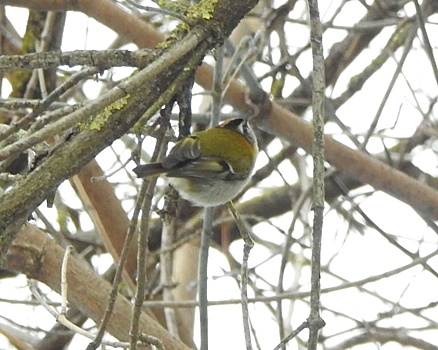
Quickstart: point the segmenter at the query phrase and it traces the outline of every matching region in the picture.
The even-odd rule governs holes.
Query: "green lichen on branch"
[[[128,103],[130,95],[128,94],[111,104],[105,107],[101,112],[96,115],[91,116],[88,120],[80,124],[80,130],[89,130],[100,131],[105,124],[107,123],[108,119],[112,116],[114,112],[119,111]]]
[[[195,4],[191,5],[182,4],[182,3],[169,0],[161,0],[158,2],[161,7],[183,16],[186,19],[181,23],[178,26],[167,39],[167,40],[159,44],[159,47],[164,48],[170,44],[180,39],[197,23],[201,20],[209,20],[213,18],[213,14],[220,0],[202,0]]]
[[[202,19],[211,19],[216,6],[219,0],[202,0],[192,5],[185,4],[180,1],[163,0],[159,0],[158,3],[160,7],[164,9],[169,10],[183,16],[187,17],[187,21],[191,23],[191,20]]]
[[[217,4],[220,0],[202,0],[192,6],[191,5],[187,14],[188,17],[194,19],[204,19],[208,20],[213,18],[213,14]]]

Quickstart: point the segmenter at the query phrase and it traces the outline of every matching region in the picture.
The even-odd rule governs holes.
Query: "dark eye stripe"
[[[238,130],[238,128],[244,121],[244,120],[240,118],[235,118],[237,119],[229,119],[223,122],[219,127],[230,129]]]

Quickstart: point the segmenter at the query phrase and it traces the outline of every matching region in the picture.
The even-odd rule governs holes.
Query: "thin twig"
[[[222,103],[223,81],[223,75],[224,53],[224,47],[222,46],[216,50],[216,62],[214,71],[212,91],[213,103],[212,101],[211,122],[211,126],[214,127],[219,123],[220,119]]]
[[[174,17],[190,25],[194,24],[188,18],[183,15],[173,11],[166,9],[157,7],[153,7],[141,5],[131,0],[125,0],[125,1],[133,6],[146,11],[160,13],[160,14]]]
[[[86,337],[90,339],[94,339],[94,335],[77,326],[68,320],[65,316],[66,307],[68,295],[67,296],[68,288],[67,278],[68,264],[68,260],[71,252],[71,248],[67,248],[65,251],[63,261],[61,268],[61,296],[62,294],[61,312],[59,313],[51,307],[47,301],[42,295],[37,286],[37,282],[33,280],[28,279],[28,285],[30,290],[35,298],[57,321],[68,329],[72,330],[76,333]],[[109,346],[115,347],[128,348],[129,344],[124,342],[113,342],[104,340],[102,343]]]
[[[174,290],[175,284],[173,280],[174,250],[167,249],[174,244],[176,233],[176,226],[175,221],[177,208],[176,207],[177,196],[174,195],[175,190],[171,188],[166,192],[164,209],[159,212],[163,223],[161,239],[160,268],[160,286],[163,290],[162,297],[164,301],[174,301]],[[160,151],[157,160],[160,161],[164,158],[167,150],[167,142],[163,142],[165,139],[166,130],[170,124],[170,116],[174,104],[173,102],[166,105],[161,112],[161,120],[160,124],[161,132],[157,144],[161,144]],[[179,327],[176,316],[175,309],[165,307],[164,312],[166,325],[169,333],[178,338],[179,336]]]
[[[137,346],[137,342],[140,338],[139,329],[139,321],[142,310],[143,302],[145,298],[146,288],[147,261],[148,247],[148,241],[150,217],[150,213],[152,205],[152,200],[156,184],[157,177],[146,179],[141,186],[145,188],[145,194],[142,198],[142,216],[140,221],[137,258],[137,285],[130,330],[130,342],[131,350],[135,350]],[[155,161],[165,154],[167,149],[167,142],[165,137],[164,137],[167,130],[167,124],[163,124],[160,130],[160,136],[157,140],[157,143],[152,157],[152,161]]]
[[[291,246],[294,241],[292,238],[293,230],[294,232],[295,225],[299,217],[299,213],[306,201],[312,188],[311,187],[304,191],[303,191],[295,204],[292,212],[296,214],[293,216],[292,221],[287,234],[283,249],[282,258],[280,265],[279,277],[278,279],[277,289],[276,291],[278,295],[284,292],[284,276],[286,265],[289,260],[288,258]],[[283,300],[279,300],[277,304],[277,321],[279,325],[280,337],[282,340],[285,336],[284,331],[283,312],[282,307]]]
[[[122,250],[114,279],[113,279],[111,291],[108,297],[108,302],[105,311],[104,315],[100,324],[98,332],[92,343],[89,344],[87,349],[96,349],[101,343],[114,308],[118,292],[119,284],[120,284],[124,267],[129,252],[129,248],[131,244],[132,240],[134,236],[136,226],[131,223],[136,222],[139,216],[141,208],[141,201],[137,199],[132,217],[124,242]],[[146,191],[146,187],[142,186],[139,194],[137,198],[143,198]],[[144,192],[142,197],[142,191]]]
[[[226,73],[224,74],[223,81],[224,88],[222,94],[224,96],[230,85],[237,74],[240,73],[245,82],[245,83],[248,88],[250,93],[258,91],[260,89],[260,85],[252,69],[248,66],[247,61],[248,57],[252,56],[256,50],[254,42],[258,39],[257,38],[243,37],[236,50],[229,38],[225,42],[225,47],[227,51],[232,57]],[[244,57],[243,55],[245,49],[248,51]]]
[[[251,335],[250,320],[248,306],[248,296],[247,292],[248,282],[248,264],[249,254],[251,250],[254,246],[254,242],[251,237],[243,221],[237,212],[232,202],[233,201],[228,202],[228,207],[232,214],[235,220],[236,224],[244,242],[243,255],[241,269],[241,292],[242,308],[243,324],[246,347],[247,350],[252,350]]]
[[[312,55],[313,59],[313,97],[312,102],[314,138],[313,145],[313,163],[314,167],[313,176],[313,208],[314,212],[311,278],[310,313],[307,321],[309,328],[308,350],[316,350],[319,336],[319,331],[325,324],[320,315],[320,298],[321,248],[323,217],[325,197],[324,180],[324,112],[325,90],[325,65],[323,53],[322,35],[322,31],[317,0],[308,0],[310,23]]]
[[[308,322],[306,321],[304,321],[300,326],[283,339],[281,341],[273,350],[278,350],[284,348],[287,343],[292,339],[298,335],[301,331],[307,328],[308,328]]]
[[[93,67],[85,69],[73,74],[69,79],[60,85],[54,90],[45,98],[39,103],[35,106],[34,110],[24,117],[12,125],[6,130],[0,133],[0,139],[4,139],[21,128],[23,128],[29,123],[33,121],[39,115],[46,111],[51,104],[65,92],[76,85],[79,81],[91,75],[98,73],[99,69]],[[31,133],[35,130],[33,129],[29,132]]]
[[[148,249],[147,244],[148,239],[151,205],[156,183],[156,178],[150,178],[142,184],[146,189],[146,194],[143,199],[142,210],[142,214],[140,226],[138,242],[137,265],[137,286],[136,290],[130,329],[130,349],[135,350],[137,347],[137,343],[139,339],[139,332],[140,326],[139,322],[142,311],[142,307],[145,296],[146,286],[146,269],[147,253]]]
[[[173,290],[175,286],[173,279],[173,251],[166,249],[166,251],[162,251],[160,255],[160,284],[163,289],[162,296],[165,301],[174,301],[174,294]],[[175,227],[174,218],[170,219],[164,220],[163,224],[161,244],[163,248],[166,248],[173,243],[175,235]],[[178,324],[175,312],[175,309],[169,308],[165,308],[164,311],[166,326],[170,334],[178,338],[179,336]]]
[[[200,315],[200,350],[208,350],[208,284],[208,276],[207,272],[210,238],[214,217],[214,207],[207,207],[204,212],[204,217],[203,228],[201,238],[201,245],[199,255],[198,286],[199,311]],[[222,91],[222,85],[223,63],[224,51],[223,46],[217,49],[216,64],[213,79],[212,97],[213,97],[211,120],[211,126],[214,127],[219,123],[221,111]]]
[[[425,48],[425,50],[429,58],[434,74],[435,80],[438,85],[438,68],[435,57],[434,56],[434,51],[430,42],[429,37],[426,30],[424,16],[422,9],[418,1],[419,0],[413,0],[416,10],[417,14],[417,18],[423,37]],[[429,2],[423,2],[426,4]]]
[[[7,99],[0,98],[0,107],[10,110],[16,110],[30,108],[36,108],[40,103],[41,105],[42,100],[38,99],[11,98],[7,98]],[[62,107],[69,106],[67,103],[57,101],[50,105],[48,109],[50,110],[57,109]]]
[[[19,69],[24,69],[31,70],[40,68],[45,69],[63,66],[73,67],[78,65],[96,67],[103,70],[115,67],[123,67],[128,66],[142,68],[152,61],[160,53],[156,50],[148,49],[140,49],[135,51],[110,49],[101,51],[93,50],[72,51],[66,52],[51,51],[47,52],[31,53],[24,55],[0,56],[0,72],[11,71]]]
[[[361,149],[365,150],[368,142],[374,132],[376,128],[381,115],[390,95],[394,89],[393,89],[398,79],[408,55],[411,51],[413,41],[416,35],[417,27],[413,24],[411,31],[408,36],[405,42],[405,48],[402,56],[399,62],[386,91],[383,97],[378,109],[368,130],[363,143],[362,142]]]
[[[199,311],[200,317],[200,350],[208,350],[208,294],[207,296],[208,288],[208,260],[210,241],[210,237],[214,214],[214,207],[205,208],[204,215],[203,229],[201,237],[201,245],[199,255],[198,286]]]
[[[345,282],[335,286],[321,289],[321,294],[327,294],[351,288],[355,288],[374,282],[394,276],[419,265],[422,265],[432,258],[438,255],[438,249],[426,256],[415,259],[408,264],[402,266],[392,270],[387,271],[381,274],[354,281]],[[304,292],[287,292],[272,296],[263,296],[248,298],[248,303],[259,303],[257,302],[269,303],[285,299],[304,299],[310,296],[310,291]],[[169,307],[178,308],[192,308],[198,306],[198,302],[194,299],[193,301],[175,302],[149,301],[144,303],[144,307],[155,308]],[[223,300],[209,301],[208,305],[211,306],[234,305],[241,303],[241,299],[229,299]],[[397,306],[403,310],[408,310],[400,306]]]

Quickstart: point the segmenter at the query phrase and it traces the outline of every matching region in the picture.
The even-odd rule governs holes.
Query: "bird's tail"
[[[162,165],[162,163],[148,163],[150,164],[146,164],[138,166],[132,170],[139,178],[143,178],[147,177],[156,176],[166,173],[170,169],[165,169]]]

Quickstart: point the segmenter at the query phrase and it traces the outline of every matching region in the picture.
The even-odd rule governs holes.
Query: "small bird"
[[[132,170],[138,177],[142,178],[164,174],[168,177],[169,182],[179,193],[181,197],[200,207],[211,207],[223,204],[234,198],[250,180],[258,152],[256,137],[245,119],[237,118],[227,120],[215,127],[203,131],[197,132],[178,141],[163,161],[159,163],[152,163],[138,166]]]

